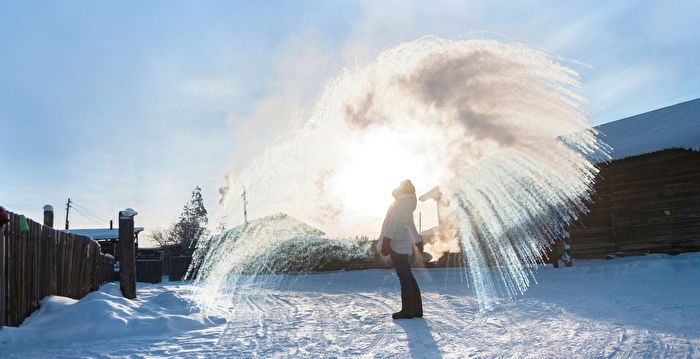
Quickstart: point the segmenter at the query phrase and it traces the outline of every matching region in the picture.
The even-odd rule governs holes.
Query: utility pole
[[[71,200],[69,197],[66,206],[65,226],[65,230],[68,230],[69,228],[69,210],[71,207]]]
[[[246,192],[244,188],[242,195],[243,202],[244,218],[244,224],[246,224],[248,223],[247,216],[247,205],[248,203],[246,197]]]
[[[422,233],[422,212],[419,212],[419,234]]]
[[[218,229],[220,233],[224,233],[226,229],[226,221],[227,217],[226,214],[223,214],[220,218],[219,228]]]

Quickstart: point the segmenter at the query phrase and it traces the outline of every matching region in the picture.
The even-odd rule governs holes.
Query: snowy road
[[[397,279],[391,271],[379,270],[317,274],[302,277],[283,288],[250,290],[220,313],[205,315],[188,304],[194,287],[186,284],[145,285],[139,288],[139,297],[135,302],[119,298],[116,285],[109,285],[79,301],[54,297],[20,328],[5,328],[0,331],[0,357],[122,357],[184,356],[201,357],[367,357],[391,358],[538,357],[597,357],[619,358],[660,357],[679,358],[700,356],[700,253],[672,257],[659,255],[603,261],[579,261],[574,268],[541,269],[537,277],[539,284],[532,287],[524,297],[486,312],[479,312],[473,294],[460,279],[460,272],[453,270],[415,270],[424,294],[425,318],[392,322],[389,314],[399,306]]]

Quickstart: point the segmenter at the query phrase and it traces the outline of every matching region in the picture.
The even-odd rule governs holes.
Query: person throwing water
[[[400,282],[402,309],[392,315],[392,319],[409,319],[423,316],[422,300],[420,290],[411,270],[410,263],[410,257],[413,251],[413,244],[415,243],[419,251],[423,253],[423,243],[414,223],[413,214],[417,205],[415,188],[410,180],[404,180],[392,193],[395,200],[388,209],[377,245],[377,250],[385,256],[390,255]]]

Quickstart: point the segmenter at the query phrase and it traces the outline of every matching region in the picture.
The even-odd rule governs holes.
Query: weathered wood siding
[[[169,281],[180,281],[184,279],[188,269],[192,261],[192,256],[170,256],[169,258],[168,269]]]
[[[682,149],[670,149],[661,151],[617,160],[600,165],[600,171],[595,186],[594,203],[589,207],[590,212],[570,228],[573,258],[602,258],[609,254],[618,253],[630,255],[652,252],[675,253],[700,250],[700,152]]]
[[[135,261],[136,265],[136,282],[155,283],[159,283],[162,281],[161,264],[161,260],[143,259],[139,259]]]

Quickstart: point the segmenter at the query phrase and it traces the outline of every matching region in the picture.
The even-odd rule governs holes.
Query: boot
[[[401,295],[402,303],[402,307],[401,311],[392,314],[392,318],[396,320],[397,319],[410,319],[414,317],[413,309],[414,301],[413,302],[414,297],[412,292],[402,291]]]
[[[413,313],[415,317],[423,317],[423,313],[422,300],[420,290],[417,289],[414,293],[413,302],[414,306],[413,307]]]

